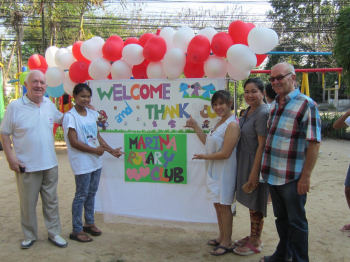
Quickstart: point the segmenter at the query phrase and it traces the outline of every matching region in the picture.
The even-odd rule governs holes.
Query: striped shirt
[[[272,185],[282,185],[299,179],[304,165],[308,145],[308,141],[321,142],[321,122],[316,103],[310,98],[300,93],[298,88],[287,95],[284,103],[277,97],[275,105],[271,110],[268,122],[268,134],[262,160],[261,174],[264,181]]]

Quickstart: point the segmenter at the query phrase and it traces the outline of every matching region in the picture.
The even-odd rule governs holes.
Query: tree
[[[335,57],[338,63],[343,69],[343,78],[346,83],[347,87],[347,94],[350,93],[349,87],[350,89],[350,7],[349,7],[342,10],[337,18],[336,36],[334,50]]]
[[[280,43],[275,51],[294,51],[317,52],[328,52],[333,50],[335,35],[335,20],[338,13],[343,6],[348,5],[348,1],[324,1],[320,0],[304,1],[295,0],[293,1],[270,0],[271,5],[273,10],[269,13],[268,17],[273,21],[273,28],[279,35],[280,39]],[[303,56],[291,56],[286,58],[299,68],[311,68],[334,67],[338,66],[333,56],[326,56],[307,55]],[[312,97],[319,102],[322,97],[321,80],[321,74],[314,73],[310,73],[309,76],[310,89]],[[268,67],[285,58],[285,56],[273,55],[267,65]],[[336,79],[336,74],[330,74],[327,78],[327,86],[332,85]]]

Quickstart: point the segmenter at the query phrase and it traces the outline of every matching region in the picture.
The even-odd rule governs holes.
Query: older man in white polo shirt
[[[67,247],[67,242],[60,236],[61,228],[59,214],[58,201],[56,189],[57,189],[58,173],[57,160],[54,147],[53,126],[54,122],[61,123],[63,115],[49,99],[44,96],[46,89],[46,83],[44,74],[38,70],[32,70],[27,76],[25,83],[27,90],[27,94],[9,104],[6,111],[0,130],[3,147],[10,169],[15,171],[20,202],[22,229],[25,237],[21,244],[21,249],[28,249],[37,239],[37,225],[36,208],[39,192],[42,200],[44,221],[48,231],[48,239],[57,246],[62,247]]]

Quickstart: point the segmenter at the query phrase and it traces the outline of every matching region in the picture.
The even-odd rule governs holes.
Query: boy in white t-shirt
[[[87,84],[78,84],[74,87],[73,94],[76,104],[70,111],[65,114],[63,124],[64,134],[68,150],[68,155],[72,169],[75,175],[76,191],[72,206],[72,219],[73,231],[70,235],[70,239],[82,242],[89,242],[93,240],[86,233],[96,236],[101,235],[101,230],[96,227],[94,223],[94,202],[99,183],[102,166],[102,161],[100,157],[105,151],[109,152],[113,156],[118,157],[122,154],[120,148],[112,149],[103,139],[99,134],[97,125],[98,113],[94,110],[89,109],[88,106],[90,105],[92,92],[90,88]],[[84,209],[85,224],[83,227],[82,219],[83,207]]]
[[[338,119],[334,122],[333,127],[334,128],[336,129],[343,128],[350,126],[350,110],[349,110]],[[344,185],[345,185],[345,195],[349,209],[350,207],[350,164],[347,173],[347,174]],[[345,224],[340,230],[344,232],[350,232],[350,224]]]

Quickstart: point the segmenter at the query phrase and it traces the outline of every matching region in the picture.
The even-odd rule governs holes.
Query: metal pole
[[[235,116],[237,116],[237,81],[234,80],[234,108]]]

